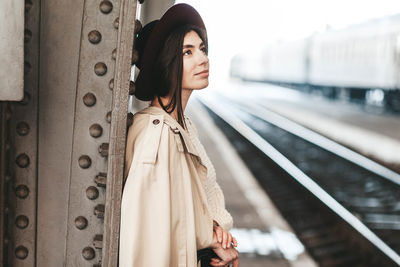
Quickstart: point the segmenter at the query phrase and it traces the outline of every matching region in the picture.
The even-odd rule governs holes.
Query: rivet
[[[23,229],[27,227],[29,223],[29,218],[24,215],[21,215],[17,216],[17,217],[15,221],[16,226],[21,229]]]
[[[107,67],[105,63],[101,62],[97,62],[99,63],[96,63],[94,67],[94,72],[97,74],[95,75],[101,76],[105,75],[107,71]]]
[[[132,52],[132,65],[133,65],[138,61],[139,55],[137,50],[135,49],[133,49]]]
[[[103,243],[103,235],[101,234],[96,234],[94,238],[93,239],[93,246],[98,249],[102,249]]]
[[[115,48],[112,52],[112,59],[115,60],[117,55],[117,49]]]
[[[153,124],[156,125],[160,123],[160,120],[159,119],[155,119],[154,121],[153,119]]]
[[[16,127],[16,132],[17,130],[18,135],[23,136],[27,135],[29,132],[30,128],[28,124],[26,122],[22,121],[18,123]]]
[[[89,32],[88,37],[89,41],[93,44],[97,44],[101,41],[102,37],[100,32],[96,30],[93,30]]]
[[[8,246],[9,242],[9,238],[5,237],[3,241],[4,245],[7,246]]]
[[[24,32],[24,43],[28,43],[31,39],[32,37],[32,33],[29,29],[25,29]]]
[[[109,89],[112,90],[113,90],[114,86],[114,79],[111,79],[109,83]]]
[[[139,19],[138,21],[136,18],[135,23],[134,32],[136,33],[140,32],[142,28],[142,25]]]
[[[27,75],[31,69],[32,67],[30,63],[26,61],[24,63],[24,74]]]
[[[98,150],[102,157],[107,157],[108,155],[109,144],[107,143],[102,143],[99,147],[99,149]]]
[[[142,4],[143,4],[145,0],[139,0],[139,3]]]
[[[130,95],[133,95],[136,89],[135,84],[133,81],[130,81],[129,92]]]
[[[97,174],[94,180],[98,187],[106,187],[107,179],[107,173],[100,172],[98,175]]]
[[[105,206],[103,204],[99,204],[95,207],[94,211],[94,215],[95,215],[99,218],[104,218],[104,216]]]
[[[82,251],[82,255],[84,259],[88,260],[92,260],[95,256],[95,252],[93,248],[89,247],[85,247]]]
[[[29,188],[25,185],[18,185],[15,189],[15,193],[17,197],[24,199],[29,195]]]
[[[23,105],[27,105],[30,101],[31,97],[30,94],[25,91],[24,92],[24,96],[22,100],[18,102],[19,104]]]
[[[11,176],[10,175],[6,175],[5,178],[5,182],[9,182],[11,180]]]
[[[89,168],[91,165],[91,161],[90,157],[86,155],[82,155],[79,159],[79,166],[84,169]]]
[[[107,14],[111,12],[113,8],[113,7],[112,3],[109,1],[105,0],[100,3],[100,9],[102,13]]]
[[[82,216],[77,216],[79,217],[76,217],[75,221],[75,225],[77,229],[81,230],[86,228],[88,224],[88,222],[86,218]]]
[[[6,205],[6,207],[4,207],[4,214],[8,214],[9,213],[9,209]]]
[[[131,126],[133,123],[133,116],[134,118],[133,113],[128,113],[127,116],[127,127]]]
[[[86,195],[88,199],[93,200],[98,198],[99,194],[99,192],[97,188],[93,186],[89,186],[86,190]]]
[[[103,131],[102,127],[98,124],[94,124],[90,126],[89,131],[90,135],[95,138],[97,138],[101,136]]]
[[[107,111],[106,117],[106,121],[109,123],[111,123],[111,111],[109,111],[108,113]]]
[[[28,249],[26,247],[22,246],[18,246],[15,250],[15,256],[20,259],[25,259],[28,255]]]
[[[92,93],[86,93],[83,98],[83,101],[86,106],[90,107],[94,105],[95,105],[96,101],[96,98],[94,94]]]
[[[25,12],[30,12],[28,11],[32,8],[33,4],[31,0],[25,0]]]
[[[23,153],[19,155],[18,155],[16,159],[16,164],[21,168],[25,168],[29,166],[30,161],[28,156],[24,153]]]
[[[113,25],[115,29],[118,29],[119,25],[119,17],[118,17],[114,20]]]

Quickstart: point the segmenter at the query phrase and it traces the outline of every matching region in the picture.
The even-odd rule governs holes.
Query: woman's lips
[[[209,75],[209,71],[207,70],[203,70],[205,71],[200,72],[194,75],[198,75],[204,77]]]

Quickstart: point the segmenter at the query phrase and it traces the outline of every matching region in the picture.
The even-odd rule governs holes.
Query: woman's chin
[[[200,85],[195,88],[199,90],[206,88],[207,86],[208,88],[209,83],[207,78],[207,81],[205,81],[200,84],[198,84]]]
[[[204,89],[204,88],[208,87],[209,83],[207,79],[207,82],[198,83],[194,85],[190,86],[186,87],[188,88],[182,87],[182,89],[198,90]]]

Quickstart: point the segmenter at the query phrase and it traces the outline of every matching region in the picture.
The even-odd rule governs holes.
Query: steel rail
[[[349,161],[373,173],[398,185],[400,185],[400,174],[399,174],[380,164],[332,140],[282,116],[264,107],[260,101],[256,99],[257,106],[252,106],[241,99],[235,99],[231,98],[232,103],[236,104],[239,108],[261,119],[293,134],[328,151]],[[240,102],[240,105],[237,103]]]
[[[277,150],[241,120],[233,115],[233,113],[228,111],[233,107],[226,104],[221,101],[217,102],[215,99],[215,95],[207,94],[207,96],[197,96],[201,102],[207,106],[216,114],[251,143],[283,169],[287,173],[304,187],[347,223],[357,231],[366,239],[390,259],[397,264],[400,265],[400,256],[393,250],[356,217],[338,202],[309,177]]]

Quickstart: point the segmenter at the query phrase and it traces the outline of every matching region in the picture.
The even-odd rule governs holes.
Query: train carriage
[[[296,41],[279,42],[266,46],[262,57],[258,57],[256,64],[254,59],[248,60],[243,56],[235,58],[235,62],[241,62],[231,65],[232,73],[241,78],[254,77],[254,80],[264,81],[291,87],[304,88],[321,91],[323,95],[334,98],[339,95],[351,100],[356,100],[365,103],[385,106],[392,111],[400,111],[400,15],[394,15],[351,26],[340,30],[331,30]],[[259,74],[261,65],[263,74]],[[252,74],[255,69],[257,75]]]
[[[400,51],[400,16],[393,16],[393,17],[376,20],[361,24],[352,26],[343,30],[331,31],[314,36],[311,45],[309,54],[310,58],[309,79],[309,83],[314,86],[344,88],[349,91],[349,95],[353,91],[365,92],[378,89],[386,92],[387,96],[400,89],[399,77],[400,73],[399,55]]]
[[[293,84],[302,84],[307,83],[307,73],[308,69],[307,52],[309,43],[309,39],[303,39],[289,42],[280,42],[271,45],[266,48],[265,63],[264,75],[266,80],[270,81]]]

